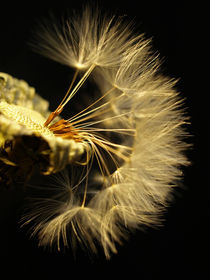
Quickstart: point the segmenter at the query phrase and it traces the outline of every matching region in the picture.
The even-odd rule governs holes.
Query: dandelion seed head
[[[187,122],[187,118],[184,112],[182,99],[174,88],[176,81],[161,75],[159,54],[152,50],[151,41],[141,34],[137,35],[132,32],[132,25],[115,16],[102,16],[99,10],[86,7],[81,14],[64,21],[62,25],[54,21],[42,24],[36,47],[39,52],[56,61],[76,69],[68,90],[56,109],[52,112],[37,109],[38,113],[31,114],[36,102],[32,100],[30,109],[23,109],[24,116],[20,116],[20,108],[4,94],[0,102],[0,122],[4,118],[17,128],[17,124],[33,134],[38,134],[47,143],[50,159],[45,174],[60,171],[56,176],[61,176],[62,180],[50,185],[48,199],[41,193],[39,199],[23,218],[24,224],[32,224],[32,236],[37,235],[41,246],[56,246],[59,251],[70,243],[73,247],[76,242],[96,253],[100,243],[107,258],[117,251],[117,243],[121,244],[126,237],[126,229],[140,229],[146,226],[159,225],[163,213],[169,204],[172,191],[182,175],[181,166],[189,164],[184,152],[188,145],[183,140],[187,135],[184,127]],[[97,87],[97,93],[81,111],[65,120],[61,118],[62,111],[66,105],[79,91],[89,76]],[[10,157],[0,158],[6,166],[13,163]],[[37,124],[38,130],[28,124],[33,120]],[[35,93],[34,100],[40,100]],[[5,93],[5,85],[0,91]],[[5,153],[7,147],[2,146]],[[10,137],[14,138],[14,132]]]

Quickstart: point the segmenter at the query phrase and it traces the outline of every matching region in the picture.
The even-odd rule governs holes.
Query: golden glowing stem
[[[55,111],[50,114],[48,118],[44,124],[44,126],[48,126],[62,111],[64,107],[69,101],[76,93],[80,88],[91,73],[95,67],[95,64],[94,64],[89,67],[89,68],[85,73],[78,83],[71,92],[70,92],[78,74],[78,72],[79,70],[76,71],[73,78],[68,90],[63,99]]]
[[[48,126],[62,111],[64,106],[63,103],[69,94],[70,91],[75,81],[78,74],[79,70],[77,69],[74,75],[70,85],[67,92],[61,102],[56,109],[56,110],[49,115],[45,123],[44,122],[44,126]]]
[[[83,128],[97,124],[108,120],[111,120],[122,117],[123,116],[130,114],[130,112],[125,113],[121,114],[115,116],[106,118],[98,121],[83,123],[82,124],[81,128]],[[90,116],[88,117],[81,120],[87,120],[85,119],[90,118]],[[76,125],[74,124],[78,123],[78,121],[72,123],[72,124]]]
[[[77,84],[69,95],[65,102],[62,105],[63,108],[76,93],[80,88],[91,73],[95,67],[95,64],[94,64],[92,65],[91,65],[87,71],[85,73]]]
[[[87,120],[91,119],[98,116],[103,115],[103,114],[108,112],[111,111],[111,108],[106,108],[108,109],[104,109],[103,111],[99,111],[98,113],[98,109],[95,113],[93,113],[90,115],[84,118],[80,119],[76,121],[71,122],[72,125],[78,124]],[[83,124],[85,123],[82,123],[82,128],[83,126]]]
[[[112,92],[115,88],[116,87],[112,87],[111,89],[107,91],[104,95],[99,98],[94,102],[84,109],[75,115],[74,114],[73,118],[70,118],[69,121],[75,120],[85,115],[89,114],[94,111],[97,110],[103,106],[109,104],[109,102],[106,103],[96,108],[95,108],[92,110],[85,113],[84,112],[88,110],[90,108],[96,104],[101,100],[107,95]],[[82,114],[83,113],[85,114]]]
[[[69,94],[76,79],[79,72],[79,69],[76,70],[70,85],[67,92],[64,97],[63,99],[56,110],[55,109],[55,113],[59,108],[60,107],[62,107],[63,109],[64,105],[63,104],[65,100]]]

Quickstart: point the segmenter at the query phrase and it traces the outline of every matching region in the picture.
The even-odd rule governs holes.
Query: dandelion
[[[43,197],[35,200],[32,209],[23,216],[23,224],[32,224],[32,236],[37,235],[41,246],[57,246],[58,250],[63,246],[74,245],[77,241],[89,248],[92,252],[97,252],[97,247],[100,243],[107,258],[113,253],[117,252],[116,244],[126,237],[126,228],[131,230],[146,225],[157,225],[161,214],[170,201],[170,195],[177,181],[183,175],[179,167],[189,164],[184,154],[187,145],[182,139],[187,135],[184,129],[187,119],[182,108],[182,101],[175,89],[175,80],[160,75],[160,63],[158,55],[152,51],[150,40],[146,40],[143,35],[135,35],[130,24],[124,22],[122,18],[103,16],[98,11],[85,8],[82,15],[68,20],[61,25],[44,23],[38,36],[39,42],[36,46],[36,50],[56,61],[74,68],[75,72],[67,92],[53,113],[48,111],[48,104],[25,83],[17,80],[5,74],[0,74],[1,85],[0,89],[1,95],[0,103],[1,143],[0,171],[11,175],[14,169],[18,176],[23,175],[26,167],[31,168],[36,162],[41,173],[47,175],[62,171],[46,178],[52,181],[42,188]],[[65,120],[60,115],[78,92],[89,77],[97,85],[97,95],[82,110]],[[14,87],[18,88],[22,96],[19,96]]]

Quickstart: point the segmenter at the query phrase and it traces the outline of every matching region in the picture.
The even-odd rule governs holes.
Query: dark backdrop
[[[159,229],[148,229],[145,233],[136,232],[124,246],[119,248],[119,253],[109,261],[104,260],[101,256],[91,261],[82,251],[74,260],[70,249],[63,253],[52,253],[37,247],[36,242],[28,239],[24,231],[20,229],[18,222],[20,216],[23,197],[21,191],[0,191],[0,254],[2,258],[0,262],[1,271],[6,268],[7,273],[15,272],[17,276],[27,276],[30,280],[33,276],[50,278],[58,273],[60,279],[87,277],[116,277],[120,278],[125,275],[131,279],[188,279],[197,272],[201,279],[209,264],[209,237],[208,233],[209,211],[209,195],[207,185],[200,155],[201,151],[200,146],[201,142],[200,125],[206,117],[202,109],[202,105],[195,84],[195,72],[191,73],[192,67],[191,62],[195,60],[191,55],[193,40],[191,33],[196,19],[192,14],[191,7],[175,1],[154,1],[148,2],[128,0],[130,1],[97,1],[104,9],[122,15],[126,14],[129,19],[135,19],[140,32],[145,32],[148,37],[153,37],[153,43],[154,49],[158,50],[162,58],[164,58],[163,71],[172,77],[180,78],[177,88],[186,99],[186,105],[192,124],[188,130],[193,136],[190,140],[194,146],[192,150],[188,152],[192,165],[184,170],[183,188],[177,191],[174,201],[165,217],[164,226]],[[54,109],[57,104],[56,97],[65,92],[69,82],[69,69],[66,67],[42,57],[32,52],[27,42],[32,38],[32,30],[38,20],[46,17],[50,11],[58,15],[62,15],[63,11],[79,8],[84,1],[68,1],[68,5],[60,2],[48,6],[34,1],[26,4],[15,6],[12,3],[6,7],[0,4],[0,71],[8,73],[15,77],[26,80],[30,85],[35,87],[38,93],[50,101],[50,108]]]

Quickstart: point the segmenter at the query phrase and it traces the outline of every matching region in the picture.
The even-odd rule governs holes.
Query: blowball
[[[24,224],[32,224],[32,235],[38,236],[40,246],[55,246],[60,250],[64,246],[78,242],[96,253],[100,243],[108,259],[112,253],[117,253],[116,244],[126,237],[127,229],[132,229],[159,224],[161,215],[170,202],[172,191],[182,175],[181,166],[189,164],[184,153],[188,145],[183,140],[187,134],[184,127],[187,122],[187,118],[184,112],[182,99],[175,89],[176,80],[161,75],[159,55],[152,51],[150,40],[146,40],[143,35],[137,35],[132,32],[133,25],[125,22],[122,18],[104,16],[98,11],[86,7],[80,16],[70,18],[61,25],[57,25],[53,22],[43,23],[38,38],[37,50],[48,57],[67,66],[75,68],[75,73],[65,96],[55,111],[50,113],[42,125],[56,138],[74,141],[75,146],[83,147],[83,156],[78,160],[74,158],[70,161],[63,165],[63,171],[52,176],[39,193],[40,198],[33,201],[31,209],[27,211],[23,218]],[[90,76],[97,89],[97,95],[87,99],[87,106],[67,120],[61,119],[55,121],[67,104],[78,92]]]

